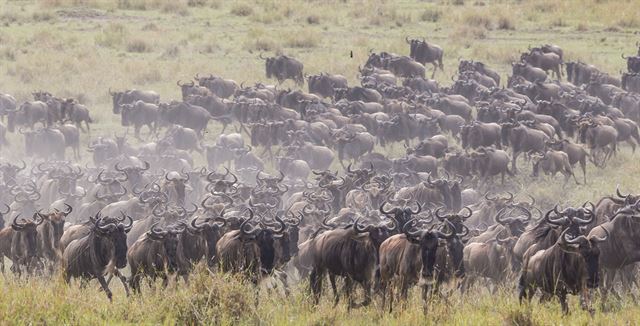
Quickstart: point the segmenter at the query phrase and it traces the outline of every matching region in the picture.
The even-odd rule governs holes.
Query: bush
[[[237,4],[232,7],[231,12],[234,15],[244,17],[249,16],[253,13],[253,9],[249,5],[243,4]]]
[[[319,24],[320,20],[320,18],[316,15],[309,15],[306,20],[308,24],[312,25],[316,25]]]
[[[128,31],[124,25],[117,23],[113,23],[102,29],[100,33],[95,36],[95,42],[97,45],[111,48],[115,48],[123,44],[125,40],[128,35]]]
[[[502,30],[515,30],[515,26],[511,18],[504,16],[502,16],[498,18],[497,23],[497,29]]]
[[[317,46],[318,42],[318,37],[313,33],[304,32],[306,33],[299,33],[289,34],[289,37],[285,40],[284,44],[286,47],[299,48],[313,48]]]
[[[465,24],[470,26],[471,27],[481,27],[485,29],[490,30],[494,27],[490,18],[481,14],[475,12],[471,12],[463,16],[463,20]]]
[[[426,9],[420,16],[420,20],[422,21],[431,22],[438,22],[442,16],[442,12],[439,10],[430,9]]]
[[[128,40],[126,48],[128,52],[140,53],[151,52],[152,48],[150,44],[146,41],[142,39],[133,39],[129,41]]]

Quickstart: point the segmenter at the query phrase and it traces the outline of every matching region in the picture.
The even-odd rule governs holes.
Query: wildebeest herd
[[[97,279],[110,300],[112,276],[121,281],[127,294],[145,292],[144,280],[187,281],[196,264],[202,264],[215,273],[238,273],[256,286],[269,277],[288,294],[290,281],[307,282],[317,304],[323,291],[323,282],[328,275],[336,305],[344,294],[350,307],[366,305],[379,296],[383,309],[393,309],[393,300],[405,300],[412,286],[420,286],[424,301],[450,287],[464,292],[479,281],[494,291],[498,285],[517,286],[519,299],[530,299],[539,290],[543,300],[558,296],[564,313],[568,312],[567,294],[580,294],[582,306],[590,310],[591,290],[599,287],[601,296],[629,291],[636,282],[635,262],[640,261],[640,195],[621,192],[568,207],[539,202],[527,194],[512,195],[513,177],[530,169],[530,177],[562,174],[565,182],[588,185],[587,169],[604,169],[625,142],[634,150],[640,142],[640,55],[626,57],[628,70],[619,79],[581,61],[569,62],[559,45],[546,45],[528,49],[512,67],[512,74],[503,83],[499,74],[482,62],[461,59],[451,86],[445,87],[425,77],[427,63],[444,73],[443,49],[422,39],[407,39],[409,56],[373,51],[359,70],[360,86],[351,86],[343,75],[326,73],[305,76],[303,62],[285,55],[265,58],[266,77],[277,79],[278,85],[257,84],[249,86],[213,75],[196,75],[193,81],[177,81],[183,99],[164,102],[154,90],[108,90],[113,100],[113,112],[141,145],[131,144],[127,132],[92,137],[86,149],[92,157],[81,162],[80,137],[91,132],[91,109],[72,98],[60,98],[46,91],[33,92],[33,100],[19,103],[9,94],[0,94],[0,111],[7,124],[0,124],[0,143],[7,145],[6,131],[24,135],[25,160],[6,160],[0,166],[3,227],[0,233],[0,256],[11,261],[11,271],[21,277],[41,277],[61,271],[67,279]],[[280,88],[286,79],[308,86],[308,92]],[[212,123],[222,130],[213,143],[204,139]],[[403,145],[405,153],[397,157],[384,153]],[[67,146],[73,150],[73,160],[65,160]],[[355,302],[361,286],[364,300]],[[581,178],[575,176],[574,166],[580,166]],[[196,161],[206,161],[206,167],[198,167]]]

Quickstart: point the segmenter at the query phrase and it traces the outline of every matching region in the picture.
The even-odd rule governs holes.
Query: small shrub
[[[629,17],[625,17],[621,19],[617,22],[617,25],[622,28],[636,28],[640,27],[640,20],[635,16],[631,16]]]
[[[285,41],[284,45],[288,47],[297,48],[311,48],[316,47],[318,42],[318,38],[312,33],[297,33],[293,34],[289,34],[289,38]]]
[[[133,82],[136,84],[140,85],[144,85],[158,82],[162,81],[162,76],[160,72],[156,69],[152,69],[148,71],[144,71],[140,73],[133,78]]]
[[[245,44],[245,49],[252,51],[252,50],[261,51],[275,51],[277,47],[277,46],[276,42],[272,39],[265,37],[259,37],[253,39]]]
[[[439,10],[430,9],[426,9],[420,16],[420,20],[422,21],[431,22],[438,22],[442,16],[442,12]]]
[[[553,19],[550,24],[551,27],[566,27],[567,25],[566,21],[561,18],[562,17],[558,17],[554,19]]]
[[[10,48],[6,48],[1,51],[0,52],[0,58],[2,58],[9,61],[15,61],[16,59],[16,54],[14,50]]]
[[[232,7],[231,12],[234,15],[242,17],[250,16],[253,12],[253,10],[251,6],[244,4],[237,4]]]
[[[95,36],[95,43],[100,46],[115,48],[123,44],[128,34],[128,31],[124,25],[117,23],[113,23],[115,24],[110,24],[99,33]]]
[[[188,0],[187,3],[188,6],[191,7],[203,7],[207,4],[207,0]]]
[[[455,38],[464,38],[481,39],[485,39],[487,35],[487,29],[481,26],[476,27],[468,25],[462,25],[455,29],[452,35]]]
[[[312,25],[316,25],[320,23],[320,18],[316,15],[309,15],[306,20],[308,24]]]
[[[493,24],[492,23],[491,18],[475,12],[473,12],[466,14],[463,18],[464,24],[474,27],[481,27],[485,29],[489,30],[493,28]]]
[[[459,6],[463,6],[464,4],[464,0],[453,0],[452,3],[452,5]]]
[[[174,59],[178,57],[180,52],[178,46],[172,45],[174,46],[170,46],[166,49],[165,50],[161,56],[162,59]]]
[[[587,25],[583,23],[579,23],[576,27],[576,31],[583,32],[587,31],[588,29]]]
[[[497,29],[502,30],[515,30],[515,26],[511,18],[504,16],[502,16],[498,18],[497,23]]]
[[[158,31],[159,29],[157,25],[153,23],[147,23],[149,24],[145,24],[141,29],[143,31]]]
[[[144,11],[148,9],[150,9],[148,4],[146,0],[118,0],[118,9],[131,10],[137,10]]]
[[[37,22],[51,21],[55,19],[56,18],[55,14],[49,11],[45,11],[41,12],[35,12],[32,16],[33,20]]]
[[[189,11],[186,4],[182,2],[176,1],[170,1],[172,2],[167,2],[163,4],[162,9],[161,7],[162,12],[170,14],[175,14],[181,16],[187,16],[189,15]]]
[[[128,52],[139,53],[151,52],[151,45],[146,41],[142,39],[132,39],[127,42],[126,48]]]

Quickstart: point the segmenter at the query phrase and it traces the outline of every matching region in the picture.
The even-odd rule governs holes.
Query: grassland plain
[[[93,137],[122,131],[118,117],[111,113],[108,89],[140,88],[157,90],[165,101],[180,97],[177,80],[188,80],[196,73],[210,73],[245,82],[265,81],[263,62],[257,58],[259,53],[285,53],[303,60],[307,74],[325,71],[344,74],[353,83],[357,83],[357,67],[366,60],[369,49],[408,53],[405,36],[423,37],[445,48],[445,73],[438,72],[436,78],[445,86],[456,69],[458,58],[471,58],[482,61],[497,69],[505,80],[511,64],[528,45],[551,43],[562,45],[567,60],[583,60],[615,75],[625,67],[619,53],[635,53],[640,27],[640,15],[635,1],[580,0],[502,1],[336,1],[259,0],[255,1],[185,0],[68,0],[16,1],[0,0],[0,91],[12,94],[20,100],[29,100],[31,91],[43,89],[63,97],[75,97],[90,107],[96,124],[92,132]],[[575,297],[571,299],[571,315],[562,318],[557,302],[519,306],[513,287],[503,288],[494,295],[479,287],[470,295],[462,297],[455,293],[446,301],[434,301],[425,316],[417,295],[413,295],[406,308],[391,314],[381,313],[378,305],[348,312],[342,304],[334,308],[326,296],[318,307],[311,306],[304,281],[288,299],[279,293],[261,292],[259,305],[254,307],[251,286],[231,276],[210,274],[201,269],[192,278],[190,284],[171,285],[169,290],[146,291],[142,297],[125,298],[121,285],[113,283],[114,301],[111,305],[95,284],[66,286],[60,275],[48,280],[16,280],[9,277],[0,279],[0,324],[214,324],[384,325],[462,324],[470,325],[635,324],[640,320],[640,308],[629,300],[612,302],[592,317],[580,311]],[[561,185],[561,181],[542,178],[535,181],[522,174],[510,182],[510,186],[535,196],[545,205],[553,203],[580,203],[613,192],[617,183],[627,192],[640,193],[640,162],[626,147],[603,171],[589,166],[589,186]],[[7,157],[22,156],[21,139],[11,135],[12,147],[2,154]],[[210,126],[209,141],[217,134],[216,126]],[[390,148],[397,155],[402,148]]]

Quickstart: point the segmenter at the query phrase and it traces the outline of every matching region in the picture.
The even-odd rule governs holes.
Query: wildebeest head
[[[449,222],[454,228],[455,232],[459,233],[464,231],[466,227],[464,225],[465,220],[472,216],[473,212],[470,208],[465,206],[462,210],[468,212],[467,214],[461,214],[457,212],[441,215],[441,211],[443,211],[445,207],[439,207],[434,213],[435,217],[439,220],[444,223]]]
[[[183,223],[166,227],[164,230],[158,227],[158,223],[155,223],[147,233],[148,238],[154,241],[161,241],[166,261],[170,270],[176,270],[178,266],[178,257],[177,253],[178,243],[178,236],[188,227]]]
[[[377,224],[369,224],[365,226],[360,224],[360,220],[363,217],[358,217],[352,226],[353,230],[357,233],[368,233],[370,239],[377,250],[378,250],[381,244],[390,236],[392,232],[395,232],[398,226],[397,222],[394,218],[390,217],[388,221],[384,221]]]
[[[176,194],[176,200],[179,205],[184,205],[186,184],[190,178],[189,174],[182,171],[179,173],[175,171],[172,171],[165,174],[165,178],[167,185],[171,185]]]
[[[21,245],[27,248],[21,248],[26,251],[27,257],[32,258],[36,256],[37,244],[37,229],[38,225],[42,224],[44,220],[39,214],[35,213],[32,219],[28,221],[23,218],[18,221],[19,214],[17,214],[12,223],[11,227],[14,231],[22,233],[22,238],[24,242]]]
[[[46,221],[45,227],[47,228],[52,241],[54,248],[58,248],[60,239],[64,232],[64,227],[65,219],[72,211],[72,207],[65,203],[66,210],[64,212],[54,208],[54,212],[47,214],[42,214],[38,211],[37,215],[42,218]]]
[[[95,219],[91,218],[94,222],[93,227],[93,232],[99,237],[110,240],[114,247],[114,257],[117,268],[124,268],[127,263],[127,234],[131,229],[133,225],[133,219],[123,213],[121,213],[122,218],[101,217],[98,215]],[[129,223],[127,224],[122,223],[125,219],[129,219]]]
[[[216,249],[216,244],[221,236],[221,229],[226,224],[226,220],[221,216],[214,218],[206,218],[203,223],[198,224],[197,219],[193,219],[190,225],[186,230],[188,232],[192,234],[197,235],[204,239],[207,249],[206,255],[207,263],[210,267],[217,254]]]
[[[509,231],[509,236],[519,236],[523,233],[525,229],[532,217],[532,213],[526,208],[520,205],[507,205],[500,210],[499,210],[495,218],[496,222],[506,227]],[[512,217],[512,212],[518,211],[524,214],[518,214]]]
[[[113,92],[109,89],[109,94],[110,94],[112,98],[113,108],[113,112],[114,114],[118,114],[122,111],[120,105],[125,93],[123,92]]]
[[[558,244],[561,249],[567,252],[579,254],[584,260],[587,273],[587,288],[595,288],[599,286],[599,259],[600,251],[597,244],[606,240],[609,236],[609,231],[601,225],[600,227],[604,230],[605,234],[602,238],[593,234],[589,237],[582,235],[572,238],[567,233],[568,230],[565,230],[560,238],[559,237]]]
[[[381,213],[389,217],[393,217],[400,225],[404,225],[414,217],[411,216],[419,214],[422,210],[422,207],[419,202],[416,202],[417,208],[418,209],[414,210],[410,207],[394,207],[393,209],[386,211],[385,207],[387,204],[387,200],[380,205],[379,210]]]
[[[454,238],[456,234],[453,226],[449,227],[446,233],[439,230],[435,229],[436,225],[432,225],[429,229],[424,229],[416,228],[416,219],[414,218],[403,225],[403,232],[410,243],[420,246],[420,254],[422,259],[421,282],[432,282],[434,273],[434,269],[436,261],[436,253],[441,239],[449,240]]]

